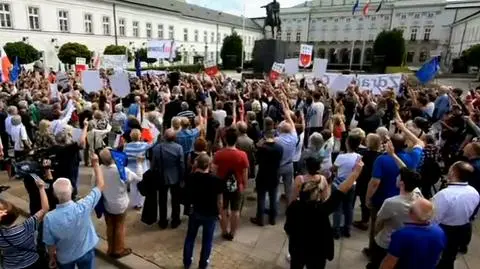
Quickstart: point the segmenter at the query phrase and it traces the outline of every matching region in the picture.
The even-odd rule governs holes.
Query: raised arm
[[[84,123],[84,127],[82,131],[82,133],[79,139],[79,147],[81,148],[85,148],[87,135],[88,131],[88,124],[89,126],[88,120],[85,120]]]
[[[99,159],[97,155],[96,154],[92,154],[91,157],[91,161],[94,172],[95,180],[95,186],[101,191],[105,190],[104,189],[104,180],[103,173],[101,170],[99,163]]]
[[[385,148],[386,152],[395,160],[395,162],[400,169],[402,168],[406,168],[406,166],[405,164],[399,157],[395,152],[392,142],[389,139],[388,141]]]
[[[405,125],[401,119],[397,110],[395,118],[395,120],[397,127],[400,130],[405,134],[406,138],[414,142],[414,147],[418,147],[423,148],[424,146],[424,142],[409,130]]]

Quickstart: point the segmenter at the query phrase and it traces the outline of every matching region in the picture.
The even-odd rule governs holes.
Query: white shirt
[[[321,102],[314,102],[316,103],[312,103],[311,107],[309,108],[307,113],[308,123],[308,127],[312,128],[313,127],[321,127],[323,126],[323,122],[324,104]]]
[[[424,109],[424,112],[430,116],[431,118],[433,115],[433,113],[435,108],[435,104],[433,102],[429,102],[429,104],[428,102]]]
[[[322,147],[322,148],[324,151],[324,158],[321,165],[321,171],[326,173],[326,174],[330,175],[331,167],[333,166],[332,161],[332,155],[334,147],[334,138],[333,136],[327,140]]]
[[[299,136],[297,141],[296,150],[293,158],[293,162],[297,162],[299,161],[301,157],[302,149],[304,142],[304,136],[305,132],[302,132]]]
[[[348,178],[348,176],[352,173],[353,169],[355,166],[356,162],[361,156],[360,154],[354,152],[350,153],[339,154],[336,159],[334,165],[338,168],[337,171],[337,178],[344,179]]]
[[[143,171],[142,167],[137,165],[137,174],[133,172],[128,168],[125,168],[127,177],[127,181],[123,182],[120,177],[116,164],[112,164],[108,166],[101,166],[104,177],[105,183],[105,187],[103,191],[105,209],[108,213],[113,214],[123,214],[127,210],[129,203],[129,198],[127,188],[128,183],[134,181],[140,181],[143,179],[138,175],[141,175]]]
[[[11,135],[10,133],[11,138],[14,143],[14,150],[16,151],[20,151],[24,150],[22,140],[28,140],[28,136],[27,135],[26,130],[23,124],[18,124],[20,125],[12,126],[10,127]]]
[[[221,128],[225,126],[225,119],[227,115],[226,111],[218,109],[212,112],[212,114],[213,118],[219,122]]]
[[[435,209],[435,216],[433,222],[450,226],[459,226],[464,225],[470,222],[470,219],[473,213],[480,201],[479,193],[471,186],[466,183],[450,183],[448,187],[438,192],[432,199]]]

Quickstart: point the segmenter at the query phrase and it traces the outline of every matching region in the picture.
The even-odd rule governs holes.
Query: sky
[[[247,17],[261,17],[266,15],[265,10],[260,7],[271,2],[271,0],[187,0],[187,2],[193,4],[208,8],[225,12],[241,16],[243,12],[243,4],[245,1],[245,13]],[[305,2],[305,0],[278,0],[282,7],[290,7]]]

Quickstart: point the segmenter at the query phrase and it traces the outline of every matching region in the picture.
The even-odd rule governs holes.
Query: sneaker
[[[263,221],[262,221],[257,218],[250,218],[250,221],[251,223],[261,227],[265,225],[264,224]]]
[[[291,257],[289,253],[287,253],[286,256],[287,263],[288,261],[290,264],[291,258]]]
[[[342,230],[342,236],[346,238],[350,238],[351,236],[350,230],[345,228]]]
[[[340,239],[340,232],[336,230],[333,232],[333,238],[336,240]]]
[[[352,223],[353,226],[358,229],[363,231],[367,231],[368,229],[369,228],[367,223],[360,221],[356,221]]]

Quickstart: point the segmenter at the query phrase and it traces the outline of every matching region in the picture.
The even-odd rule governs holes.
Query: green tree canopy
[[[394,29],[389,31],[383,31],[377,35],[373,48],[374,54],[376,56],[382,56],[384,57],[383,61],[386,66],[402,66],[405,53],[405,41],[403,37],[403,31],[398,29]]]
[[[124,46],[120,45],[119,46],[115,45],[110,45],[104,48],[104,55],[125,55],[126,51],[128,51],[128,60],[129,62],[133,60],[133,56],[130,50],[126,50],[128,49]]]
[[[468,65],[473,66],[480,67],[480,44],[476,44],[465,51],[464,52],[462,56],[464,56],[465,60]]]
[[[243,42],[241,37],[235,32],[231,35],[225,37],[221,50],[220,56],[222,59],[223,69],[234,69],[241,65],[241,60],[243,48]]]
[[[137,51],[137,52],[139,56],[140,60],[141,61],[145,62],[149,64],[155,63],[158,60],[154,58],[148,58],[147,55],[147,50],[146,48],[142,48]]]
[[[76,58],[78,57],[85,58],[87,63],[89,62],[91,57],[91,53],[88,48],[84,45],[79,43],[75,43],[71,42],[73,43],[66,43],[61,46],[58,53],[58,57],[62,63],[69,64],[75,64],[76,62]]]
[[[19,41],[19,42],[6,43],[4,47],[3,47],[8,57],[12,64],[15,62],[15,58],[18,57],[18,60],[19,64],[27,64],[31,63],[40,59],[40,54],[38,50],[36,49],[31,45],[27,43]]]

